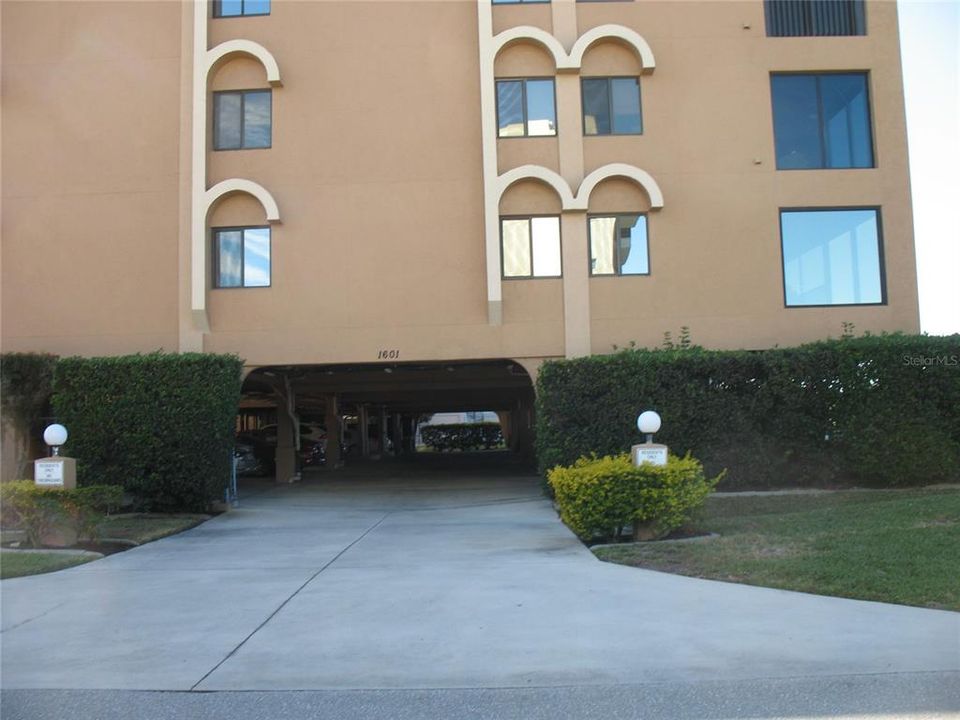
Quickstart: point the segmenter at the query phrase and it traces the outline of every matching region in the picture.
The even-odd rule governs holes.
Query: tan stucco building
[[[532,372],[543,359],[609,352],[616,346],[655,346],[686,325],[694,342],[714,349],[783,346],[840,334],[844,322],[861,331],[918,331],[919,323],[896,4],[882,1],[837,0],[826,17],[808,0],[573,2],[407,1],[4,2],[2,6],[2,350],[85,355],[187,350],[238,353],[251,366],[334,366],[510,360]]]

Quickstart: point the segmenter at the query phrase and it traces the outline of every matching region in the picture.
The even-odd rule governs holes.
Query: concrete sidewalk
[[[583,687],[646,683],[720,682],[960,671],[960,614],[816,596],[687,578],[598,562],[560,522],[532,476],[454,471],[442,465],[429,471],[416,466],[383,466],[373,478],[359,471],[291,486],[265,486],[238,509],[183,534],[56,574],[2,581],[2,683],[5,688],[179,690],[295,690]]]

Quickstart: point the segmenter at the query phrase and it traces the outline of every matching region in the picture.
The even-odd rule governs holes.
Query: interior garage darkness
[[[259,367],[248,374],[244,382],[238,416],[238,431],[248,431],[276,423],[276,481],[287,482],[298,478],[303,460],[300,456],[301,424],[321,425],[326,429],[325,468],[334,469],[359,459],[373,459],[414,453],[417,423],[425,417],[440,412],[465,412],[496,411],[506,444],[513,452],[531,457],[534,391],[529,373],[519,363],[506,359],[492,361],[330,365],[292,365]]]

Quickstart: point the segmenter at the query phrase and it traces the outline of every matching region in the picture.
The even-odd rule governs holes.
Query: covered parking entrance
[[[479,361],[330,365],[281,365],[260,367],[250,372],[244,381],[238,417],[238,436],[258,445],[276,448],[271,461],[262,470],[275,475],[277,482],[291,482],[314,470],[332,470],[360,462],[402,456],[415,458],[418,452],[418,428],[436,413],[454,413],[451,419],[472,422],[484,417],[500,424],[504,446],[520,457],[532,458],[533,386],[529,373],[519,362],[508,359]]]

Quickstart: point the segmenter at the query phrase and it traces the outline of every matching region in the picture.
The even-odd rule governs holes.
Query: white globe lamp
[[[60,447],[66,443],[68,436],[67,428],[60,424],[51,424],[45,430],[43,436],[45,443],[52,448],[52,454],[55,456],[59,455]]]
[[[661,419],[658,413],[651,410],[642,412],[638,417],[637,426],[641,433],[645,434],[647,444],[652,443],[653,436],[661,427]]]

